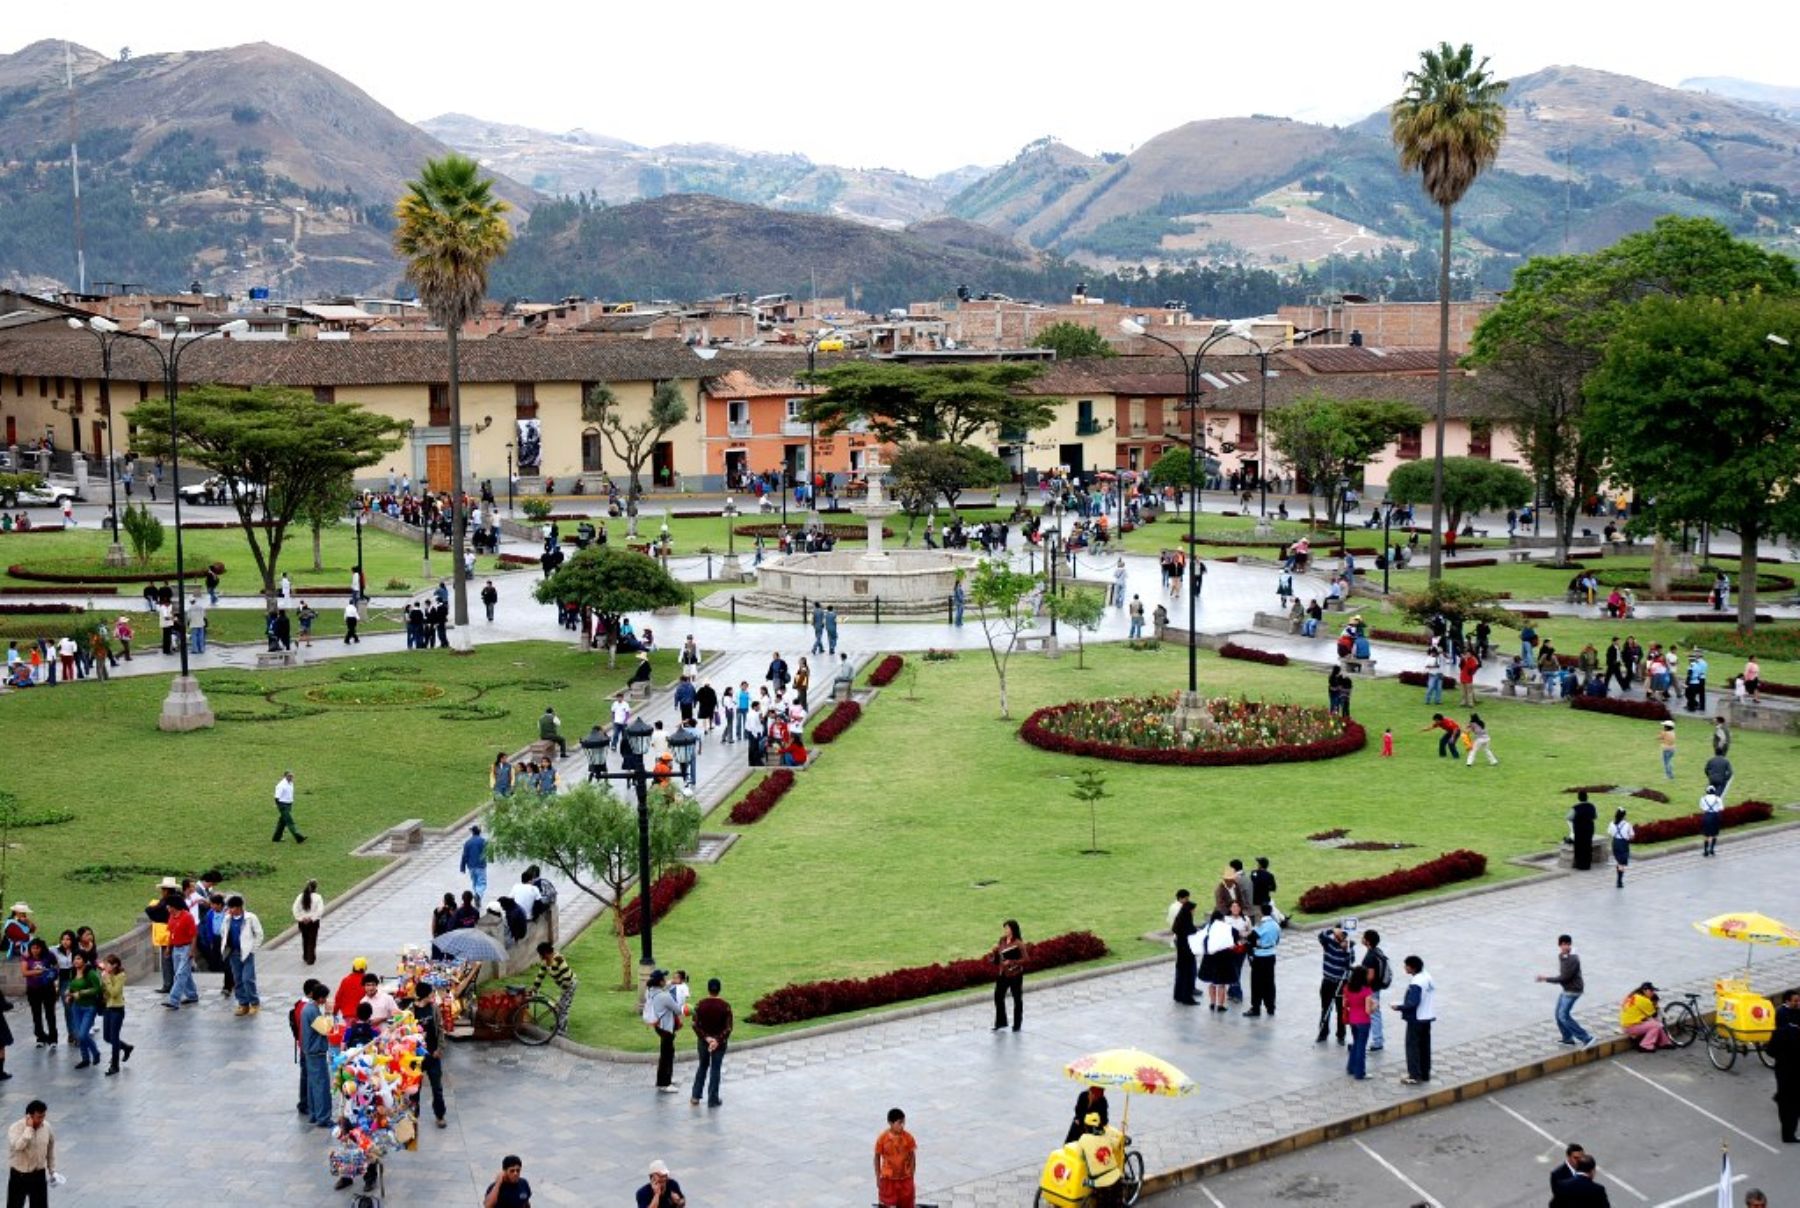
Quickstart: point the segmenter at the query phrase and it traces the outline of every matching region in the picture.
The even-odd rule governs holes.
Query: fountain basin
[[[801,553],[766,560],[757,570],[757,587],[753,598],[759,603],[791,607],[816,601],[834,606],[840,613],[872,611],[878,598],[883,613],[942,613],[946,608],[959,573],[970,574],[982,559],[977,554],[961,551],[900,549],[874,553],[844,550],[821,553]]]

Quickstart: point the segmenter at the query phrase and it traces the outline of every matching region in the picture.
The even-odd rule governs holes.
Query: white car
[[[228,505],[234,500],[225,476],[213,475],[198,483],[183,485],[178,491],[182,502],[190,504],[209,504]],[[246,480],[235,480],[237,495],[258,498],[264,493],[262,487]]]
[[[79,501],[80,497],[72,486],[60,485],[41,485],[36,487],[29,487],[18,490],[13,506],[30,507],[61,507],[65,501]]]

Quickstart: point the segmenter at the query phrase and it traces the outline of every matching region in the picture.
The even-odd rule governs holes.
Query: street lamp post
[[[645,766],[645,757],[654,729],[639,715],[625,728],[621,752],[622,768],[617,772],[605,771],[605,738],[597,726],[580,743],[588,755],[590,780],[625,781],[631,784],[635,794],[638,818],[638,892],[640,912],[640,988],[647,984],[651,971],[655,968],[652,937],[653,914],[650,875],[650,827],[648,793],[649,774]]]
[[[743,578],[743,571],[735,551],[735,519],[740,514],[732,496],[727,496],[722,513],[727,522],[728,550],[726,558],[721,569],[721,578],[730,582],[741,582]]]
[[[509,441],[505,446],[506,453],[508,512],[509,519],[513,518],[514,498],[513,451],[515,446]]]
[[[166,731],[184,731],[213,726],[215,718],[196,680],[190,673],[186,629],[184,545],[181,524],[181,490],[179,460],[179,431],[176,405],[179,386],[179,364],[182,354],[198,342],[215,335],[230,336],[249,329],[247,321],[238,318],[207,332],[186,335],[190,320],[184,315],[175,317],[176,330],[165,351],[160,334],[160,324],[148,319],[137,332],[118,333],[150,349],[161,365],[169,417],[169,429],[176,558],[176,605],[178,625],[180,672],[164,702],[158,727]],[[158,334],[144,334],[143,327]]]
[[[809,423],[808,454],[809,526],[819,524],[820,518],[816,494],[818,475],[816,463],[816,445],[817,425],[816,418],[810,418]],[[818,346],[824,335],[822,331],[810,341],[806,347],[807,363],[807,382],[809,397],[814,391],[813,381]]]
[[[1383,522],[1383,595],[1387,595],[1390,589],[1389,578],[1394,558],[1394,549],[1391,539],[1391,524],[1393,516],[1393,507],[1390,501],[1385,510]]]
[[[110,404],[110,383],[114,343],[124,335],[116,323],[102,316],[94,315],[85,322],[70,316],[67,321],[70,328],[87,331],[95,336],[101,348],[102,370],[99,389],[99,407],[104,416],[107,436],[107,463],[112,541],[105,556],[105,566],[123,567],[128,563],[120,538],[120,526],[116,479],[113,429],[114,419]]]
[[[1131,319],[1121,319],[1119,325],[1126,334],[1144,337],[1169,349],[1179,357],[1185,369],[1185,408],[1189,414],[1189,485],[1192,498],[1188,513],[1188,554],[1197,558],[1197,518],[1199,510],[1200,459],[1207,450],[1201,440],[1202,426],[1199,422],[1199,404],[1203,357],[1216,345],[1231,337],[1246,338],[1246,326],[1241,323],[1219,325],[1190,355],[1173,343],[1151,333],[1144,323]],[[1200,713],[1203,708],[1198,689],[1197,605],[1199,592],[1189,589],[1188,593],[1188,689],[1177,704],[1176,719],[1179,728],[1187,728],[1186,721]]]
[[[1257,459],[1260,483],[1260,506],[1259,515],[1267,520],[1268,470],[1266,459],[1266,444],[1267,382],[1271,375],[1268,366],[1269,357],[1285,344],[1289,346],[1305,342],[1329,329],[1321,328],[1291,335],[1285,340],[1267,348],[1257,344],[1256,352],[1259,362],[1260,392],[1257,439]]]
[[[1340,559],[1347,559],[1348,555],[1346,531],[1347,513],[1347,493],[1350,486],[1350,478],[1344,473],[1337,481],[1339,519],[1340,523],[1340,534],[1339,553]]]

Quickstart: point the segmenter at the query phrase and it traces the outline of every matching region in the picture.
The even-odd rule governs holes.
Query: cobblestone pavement
[[[1288,933],[1279,968],[1282,1014],[1260,1022],[1172,1005],[1167,965],[1123,970],[1027,993],[1025,1031],[989,1033],[986,1002],[794,1040],[727,1056],[721,1109],[691,1108],[685,1095],[654,1095],[648,1065],[582,1059],[559,1050],[459,1044],[448,1058],[449,1129],[425,1128],[420,1151],[390,1159],[390,1204],[472,1203],[505,1152],[521,1153],[542,1205],[619,1203],[652,1157],[668,1160],[697,1203],[843,1205],[869,1202],[868,1150],[889,1106],[904,1106],[921,1145],[922,1198],[948,1205],[1025,1205],[1043,1156],[1060,1137],[1075,1090],[1059,1067],[1083,1051],[1137,1045],[1181,1064],[1202,1086],[1193,1098],[1135,1102],[1132,1123],[1153,1172],[1401,1096],[1397,1026],[1365,1085],[1342,1078],[1343,1049],[1314,1043],[1318,949],[1309,934]],[[1638,980],[1694,984],[1742,964],[1737,949],[1694,932],[1688,922],[1735,906],[1795,914],[1791,875],[1800,831],[1724,841],[1715,861],[1686,852],[1635,864],[1628,889],[1616,891],[1605,871],[1555,876],[1450,901],[1362,914],[1394,956],[1422,953],[1442,989],[1436,1072],[1445,1081],[1557,1054],[1552,990],[1530,979],[1554,966],[1556,932],[1573,931],[1591,990],[1578,1013],[1590,1028],[1608,1034],[1617,997]],[[34,1094],[51,1103],[61,1163],[71,1180],[58,1204],[187,1205],[198,1187],[225,1204],[331,1204],[321,1138],[293,1113],[295,1069],[279,1004],[292,1002],[298,978],[271,955],[262,979],[267,1011],[237,1020],[207,978],[201,1008],[166,1013],[144,989],[131,990],[126,1033],[140,1048],[120,1078],[73,1070],[70,1054],[14,1045],[5,1096],[15,1107]],[[1800,978],[1800,958],[1757,959],[1758,986]]]

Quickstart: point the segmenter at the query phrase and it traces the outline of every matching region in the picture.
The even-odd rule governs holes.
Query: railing
[[[788,436],[805,436],[811,434],[812,428],[810,423],[801,419],[789,417],[783,419],[782,434]]]
[[[752,435],[752,426],[749,421],[741,422],[728,422],[728,436],[736,438],[745,438]]]
[[[1090,418],[1085,419],[1078,419],[1076,425],[1076,435],[1081,436],[1098,435],[1102,430],[1099,420]]]

